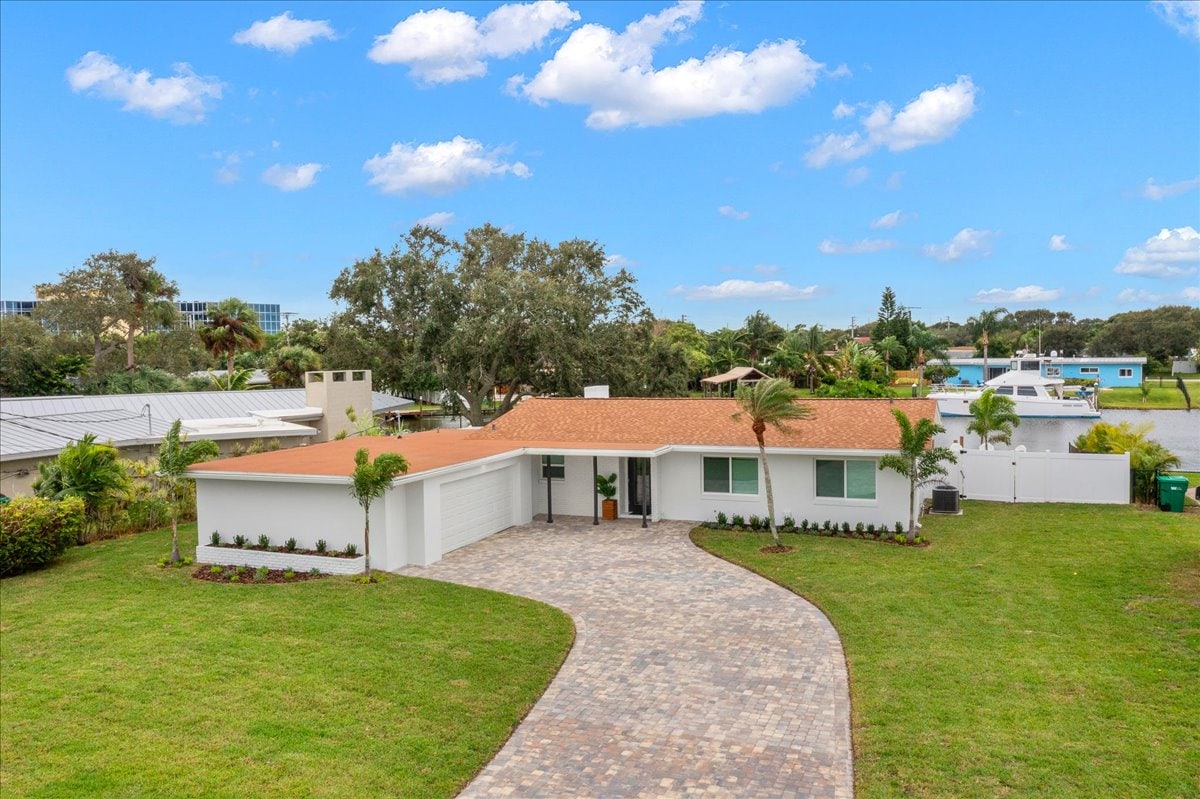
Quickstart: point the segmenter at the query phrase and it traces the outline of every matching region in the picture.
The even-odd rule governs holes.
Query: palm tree
[[[766,453],[764,434],[768,424],[783,432],[788,431],[787,422],[809,418],[812,412],[810,408],[796,403],[796,392],[787,379],[771,378],[752,384],[745,384],[737,387],[736,400],[740,410],[732,415],[736,421],[744,415],[748,416],[758,444],[766,491],[769,527],[776,547],[782,546],[775,521],[773,491]]]
[[[319,369],[321,361],[319,354],[309,348],[297,345],[287,345],[270,353],[267,370],[272,386],[276,388],[295,388],[304,387],[304,373]]]
[[[38,496],[57,500],[76,496],[83,500],[88,527],[93,531],[98,524],[101,510],[112,501],[128,492],[130,479],[121,464],[118,450],[109,444],[97,444],[95,434],[87,433],[79,440],[65,446],[54,460],[39,465],[39,476],[31,486]]]
[[[806,337],[803,331],[795,330],[786,334],[774,352],[768,357],[768,367],[775,376],[788,378],[794,385],[799,377],[804,374],[806,364],[805,341]]]
[[[351,494],[364,510],[365,520],[364,545],[364,574],[370,574],[370,507],[373,501],[383,496],[396,475],[408,472],[408,463],[404,457],[397,453],[383,453],[377,456],[372,463],[369,459],[369,452],[367,448],[359,448],[355,455],[355,467],[350,488]]]
[[[900,430],[900,439],[898,453],[881,456],[878,469],[890,469],[907,478],[910,484],[910,508],[907,540],[910,544],[915,540],[916,520],[916,502],[917,490],[937,477],[947,475],[947,470],[941,465],[942,461],[957,462],[955,454],[947,448],[931,446],[931,441],[936,434],[945,432],[944,428],[927,418],[920,419],[915,426],[904,412],[897,408],[892,411]]]
[[[984,389],[980,397],[969,404],[969,411],[974,418],[967,426],[967,431],[980,434],[981,444],[984,448],[993,443],[1011,443],[1013,428],[1020,425],[1020,419],[1015,410],[1015,403],[1010,397],[997,394],[993,388]]]
[[[760,310],[747,317],[741,330],[744,334],[746,347],[751,366],[757,366],[760,361],[773,350],[784,337],[784,330],[765,313]]]
[[[990,340],[990,334],[1000,329],[1002,325],[1001,315],[1008,313],[1007,308],[998,307],[987,311],[982,311],[975,316],[968,318],[967,325],[971,327],[973,333],[982,346],[984,364],[983,365],[983,378],[985,382],[988,378],[988,348]]]
[[[141,260],[135,253],[121,255],[117,263],[117,268],[121,283],[128,293],[130,305],[123,321],[125,325],[126,369],[130,371],[135,370],[134,341],[136,334],[154,322],[167,327],[179,317],[179,311],[174,302],[179,293],[178,286],[153,267],[156,259]]]
[[[249,304],[237,298],[229,298],[208,307],[209,323],[198,330],[202,343],[215,357],[225,356],[227,360],[227,374],[232,374],[234,370],[234,358],[238,351],[246,349],[256,351],[261,349],[265,341],[265,336],[259,325],[258,314]]]
[[[882,356],[889,369],[892,368],[892,360],[895,359],[898,364],[903,364],[908,353],[906,347],[894,336],[890,335],[873,344],[874,349]]]
[[[909,337],[907,343],[910,351],[915,351],[915,360],[918,370],[918,389],[923,391],[923,382],[925,366],[928,359],[937,359],[945,361],[947,357],[944,341],[921,323],[915,323],[910,329]]]
[[[172,546],[169,560],[173,564],[180,562],[178,536],[178,486],[188,467],[196,463],[216,458],[219,454],[219,449],[216,443],[210,440],[202,440],[185,444],[181,435],[181,420],[176,420],[160,444],[158,455],[158,467],[154,475],[166,485],[170,501],[170,511],[172,527]]]
[[[803,348],[805,368],[808,380],[808,387],[811,392],[814,388],[815,383],[828,369],[829,359],[825,352],[826,338],[824,333],[819,325],[814,325],[804,332]]]

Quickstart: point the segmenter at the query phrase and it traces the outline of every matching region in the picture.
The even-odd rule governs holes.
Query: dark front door
[[[627,458],[626,470],[627,484],[627,513],[634,515],[650,515],[651,511],[650,502],[650,459],[642,458]]]

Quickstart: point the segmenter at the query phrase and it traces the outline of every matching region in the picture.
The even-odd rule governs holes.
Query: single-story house
[[[286,448],[330,440],[342,430],[353,431],[345,410],[353,406],[361,417],[404,409],[413,401],[371,390],[370,370],[307,372],[305,388],[6,398],[0,404],[0,491],[9,496],[29,494],[40,463],[55,458],[64,446],[90,433],[100,442],[111,442],[125,458],[142,459],[155,455],[163,437],[177,419],[181,421],[184,434],[193,440],[206,439],[217,442],[223,454],[230,455],[259,447]]]
[[[410,467],[372,507],[372,566],[389,570],[435,562],[446,553],[511,526],[554,515],[593,516],[596,508],[595,475],[618,474],[620,515],[651,520],[712,520],[717,513],[766,516],[766,499],[757,446],[747,418],[733,419],[738,404],[732,399],[530,398],[483,428],[431,431],[395,437],[364,437],[201,464],[189,470],[197,485],[199,536],[202,544],[216,531],[226,543],[240,534],[253,541],[265,533],[275,546],[295,537],[300,548],[313,548],[320,538],[339,551],[352,542],[362,550],[363,515],[348,490],[356,450],[366,446],[373,458],[384,451],[403,454]],[[878,470],[878,459],[898,447],[899,431],[891,410],[900,409],[913,419],[937,417],[936,402],[926,399],[818,399],[804,402],[813,410],[810,419],[793,422],[786,433],[768,427],[766,438],[777,517],[893,526],[908,519],[908,482],[894,472]]]
[[[1036,371],[1043,377],[1054,379],[1098,380],[1101,387],[1135,387],[1141,384],[1147,358],[1132,356],[1110,357],[1068,357],[1027,355],[1010,358],[989,358],[987,362],[987,375],[984,377],[984,359],[973,357],[951,357],[945,361],[930,361],[955,367],[959,372],[950,382],[956,385],[976,385],[1010,371]]]

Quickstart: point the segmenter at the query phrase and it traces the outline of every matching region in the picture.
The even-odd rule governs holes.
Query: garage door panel
[[[440,497],[442,540],[442,548],[444,553],[461,547],[511,526],[513,517],[512,467],[442,484]]]

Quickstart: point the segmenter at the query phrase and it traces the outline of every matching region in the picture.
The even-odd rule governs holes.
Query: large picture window
[[[542,457],[542,479],[550,478],[557,480],[565,479],[565,456],[557,455],[546,455]]]
[[[872,461],[848,460],[816,460],[816,497],[868,500],[876,500],[876,464]]]
[[[758,495],[758,461],[754,458],[707,457],[703,459],[703,489],[705,493],[716,493],[754,495]]]

